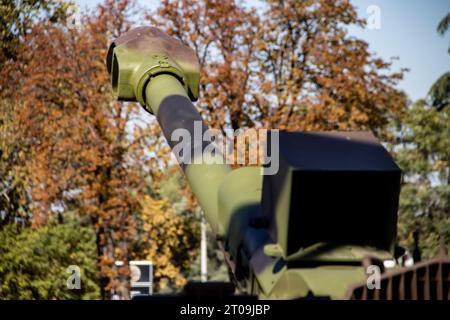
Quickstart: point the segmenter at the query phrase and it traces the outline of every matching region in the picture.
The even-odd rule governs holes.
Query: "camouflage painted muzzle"
[[[160,30],[154,27],[140,27],[131,30],[118,38],[110,45],[107,57],[107,68],[112,80],[113,93],[116,99],[123,101],[137,101],[150,112],[153,113],[151,106],[147,106],[146,102],[145,89],[149,81],[154,77],[160,74],[170,74],[176,76],[182,83],[190,99],[195,102],[198,98],[199,92],[199,75],[200,69],[197,57],[194,51],[180,41],[174,38],[169,36]]]

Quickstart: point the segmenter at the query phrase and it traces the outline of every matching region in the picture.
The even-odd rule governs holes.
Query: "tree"
[[[111,103],[110,84],[103,62],[111,35],[117,36],[131,25],[119,16],[127,14],[128,1],[106,1],[98,9],[97,14],[84,17],[83,25],[73,29],[43,21],[34,24],[32,33],[27,34],[23,45],[18,48],[18,54],[21,58],[9,62],[4,70],[3,85],[9,102],[17,106],[12,121],[18,131],[18,138],[27,155],[27,161],[21,164],[27,175],[26,183],[32,203],[30,209],[33,227],[39,227],[58,212],[74,211],[81,217],[88,217],[95,232],[102,297],[107,299],[113,291],[120,291],[125,298],[128,293],[128,268],[129,252],[134,233],[134,218],[139,209],[139,203],[133,193],[139,189],[140,178],[128,155],[141,146],[129,140],[130,136],[127,132],[127,125],[138,111],[137,105]],[[115,260],[125,261],[123,269],[116,267]]]
[[[439,237],[443,236],[447,246],[450,242],[450,213],[449,209],[450,197],[450,142],[448,138],[450,134],[450,120],[448,108],[439,112],[435,108],[428,106],[424,100],[421,100],[411,106],[403,119],[398,123],[400,144],[396,148],[396,159],[404,173],[404,180],[401,193],[399,215],[399,243],[411,249],[413,245],[413,233],[418,230],[420,237],[419,246],[423,253],[422,257],[426,259],[434,256],[438,250]]]
[[[31,30],[32,25],[37,21],[41,21],[48,20],[55,23],[66,18],[66,13],[71,4],[66,2],[51,0],[20,1],[10,0],[3,0],[0,9],[0,67],[2,67],[4,62],[8,60],[13,60],[17,59],[17,47],[23,42],[24,38]]]
[[[434,83],[430,89],[428,94],[431,105],[439,111],[443,110],[446,107],[450,104],[450,72],[446,72]]]
[[[345,27],[352,24],[363,26],[364,22],[358,18],[354,7],[347,1],[325,1],[267,1],[268,8],[265,15],[267,19],[264,24],[264,36],[260,54],[266,80],[261,89],[271,97],[267,107],[273,109],[268,119],[277,127],[293,130],[328,130],[332,129],[347,130],[371,130],[379,135],[391,118],[399,115],[405,106],[405,96],[395,89],[395,84],[403,77],[403,72],[393,73],[389,71],[391,64],[369,53],[367,43],[348,35]]]
[[[449,139],[450,131],[449,112],[447,107],[450,103],[450,72],[446,72],[434,83],[429,92],[427,100],[420,100],[408,108],[404,118],[396,126],[400,128],[399,137],[400,143],[396,148],[396,158],[404,171],[405,179],[401,194],[399,216],[399,242],[411,248],[413,244],[413,232],[419,232],[419,244],[425,258],[429,258],[436,254],[440,237],[443,237],[446,244],[450,243],[450,214],[449,210],[450,190],[450,159],[449,152],[450,148]],[[438,33],[442,35],[447,31],[450,19],[450,13],[439,22]]]
[[[51,218],[40,229],[23,228],[20,223],[10,223],[0,231],[0,291],[0,299],[99,299],[99,290],[96,269],[95,235],[91,227],[79,221],[75,215],[68,213],[63,219]],[[70,265],[77,265],[81,270],[80,288],[71,290],[67,289],[67,280],[71,274],[67,270]]]
[[[26,151],[18,134],[17,126],[13,119],[15,112],[20,108],[8,99],[15,91],[20,82],[15,69],[20,65],[27,63],[19,53],[20,49],[25,43],[25,38],[31,31],[33,25],[40,22],[49,21],[54,24],[58,23],[66,18],[66,12],[71,4],[65,2],[50,0],[22,1],[4,0],[0,7],[0,68],[2,72],[0,83],[0,211],[4,218],[0,221],[0,225],[5,225],[18,216],[24,219],[30,219],[26,212],[30,200],[25,189],[25,172],[19,168],[26,160]],[[19,59],[20,63],[16,63]]]
[[[450,104],[450,72],[446,72],[436,81],[430,89],[428,94],[431,105],[440,111]],[[446,33],[449,27],[450,23],[450,12],[441,20],[439,24],[437,29],[438,33],[442,36]],[[450,46],[449,48],[449,55],[450,53]]]
[[[256,75],[254,68],[256,62],[255,50],[258,33],[259,19],[253,10],[248,10],[237,5],[235,1],[225,0],[226,1],[208,0],[203,1],[185,0],[179,1],[163,0],[157,11],[148,15],[148,20],[153,24],[161,27],[170,34],[177,37],[196,51],[201,67],[200,76],[201,90],[201,97],[197,105],[208,124],[218,129],[231,128],[235,129],[247,126],[252,127],[257,119],[257,111],[252,104],[252,88],[253,79]]]
[[[146,260],[152,261],[154,270],[155,292],[164,292],[170,289],[178,289],[186,283],[185,275],[191,267],[196,255],[199,242],[198,222],[192,212],[186,211],[176,212],[177,203],[171,202],[164,198],[157,199],[147,196],[143,198],[142,208],[143,229],[146,233],[146,240],[147,244],[140,255],[144,256]]]
[[[8,101],[0,100],[0,214],[2,218],[0,221],[0,230],[6,225],[15,221],[18,217],[25,223],[29,225],[31,217],[28,212],[28,207],[30,203],[30,198],[26,188],[26,175],[25,171],[20,169],[26,160],[26,154],[16,129],[16,125],[13,120],[13,115],[17,107]]]
[[[148,16],[151,22],[159,25],[195,49],[201,65],[201,98],[197,104],[207,122],[217,128],[236,128],[259,126],[289,130],[354,129],[369,129],[380,134],[391,118],[399,115],[406,105],[404,95],[395,89],[396,83],[402,78],[403,72],[393,73],[389,71],[391,64],[368,53],[368,44],[347,34],[345,27],[351,24],[364,25],[363,21],[359,19],[353,6],[347,1],[267,1],[259,15],[255,9],[245,9],[232,0],[216,1],[164,0],[156,13]]]
[[[101,297],[107,300],[115,291],[127,299],[129,282],[128,261],[136,257],[145,258],[144,254],[136,251],[143,242],[150,251],[148,236],[150,225],[142,232],[139,225],[144,218],[155,214],[143,205],[147,204],[144,193],[156,194],[155,201],[166,201],[158,195],[158,184],[163,176],[160,164],[165,161],[154,154],[161,145],[160,139],[154,146],[154,130],[160,130],[155,125],[141,122],[142,112],[138,105],[113,102],[109,79],[104,62],[106,51],[111,40],[130,28],[131,23],[128,15],[132,13],[133,4],[128,0],[119,1],[107,0],[92,13],[85,13],[82,17],[82,25],[69,28],[64,21],[57,23],[44,20],[31,21],[29,27],[32,31],[24,34],[20,44],[15,46],[16,58],[6,60],[0,76],[2,111],[0,117],[1,151],[0,171],[9,173],[7,177],[1,179],[1,224],[8,228],[17,218],[28,221],[27,226],[32,228],[26,235],[33,236],[34,232],[40,232],[54,216],[64,216],[71,211],[82,221],[89,221],[95,235],[98,277]],[[171,252],[166,250],[174,270],[185,270],[192,256],[187,248],[195,244],[194,239],[180,251]],[[194,237],[190,222],[173,211],[168,217],[183,223],[181,231],[176,231],[176,235]],[[145,180],[151,177],[155,185],[149,188]],[[173,233],[168,233],[166,241],[171,241]],[[115,265],[118,260],[124,262],[123,267]],[[164,242],[166,234],[162,233],[159,240]],[[170,227],[170,220],[163,223]],[[179,247],[169,247],[175,250]]]
[[[437,29],[438,34],[439,34],[442,36],[446,33],[450,26],[450,13],[446,13],[448,14],[444,17],[442,19],[439,23]],[[450,52],[450,46],[449,48],[449,54]]]

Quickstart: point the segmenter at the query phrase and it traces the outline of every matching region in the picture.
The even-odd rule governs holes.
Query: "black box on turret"
[[[293,133],[279,132],[278,154],[279,168],[276,174],[263,176],[262,212],[269,222],[269,231],[272,239],[280,245],[287,256],[297,252],[303,248],[322,242],[336,245],[351,244],[375,247],[382,250],[392,251],[395,243],[398,203],[401,178],[401,171],[387,151],[371,132],[297,132]],[[273,162],[277,148],[272,148],[269,152]],[[268,136],[270,146],[275,135]]]

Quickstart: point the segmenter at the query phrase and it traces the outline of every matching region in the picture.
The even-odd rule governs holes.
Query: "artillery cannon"
[[[384,260],[393,259],[395,245],[398,201],[400,189],[401,171],[378,140],[370,132],[313,132],[281,133],[275,136],[269,135],[269,139],[277,139],[279,168],[275,174],[263,175],[260,167],[244,167],[233,170],[228,164],[206,161],[204,152],[210,144],[198,138],[197,132],[205,133],[208,129],[193,103],[199,96],[199,65],[194,51],[179,41],[152,27],[141,27],[132,30],[115,40],[108,50],[107,67],[111,77],[114,96],[121,101],[138,101],[146,110],[155,115],[171,148],[184,147],[177,157],[191,187],[223,249],[233,281],[242,291],[268,299],[292,299],[310,297],[325,297],[334,299],[357,298],[358,283],[366,284],[366,266],[376,265],[382,270]],[[439,270],[441,296],[448,295],[448,259]],[[383,291],[386,298],[394,298],[393,282],[384,276],[391,289]],[[176,132],[181,129],[194,139],[180,141]],[[188,155],[194,158],[192,162],[185,161]]]

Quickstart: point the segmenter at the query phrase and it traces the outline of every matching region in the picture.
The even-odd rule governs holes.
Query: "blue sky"
[[[367,41],[370,46],[370,50],[387,59],[394,56],[400,57],[398,61],[394,64],[395,68],[404,67],[411,69],[399,87],[407,92],[410,98],[414,100],[424,97],[435,80],[446,71],[450,71],[450,56],[447,51],[450,44],[450,30],[443,38],[437,34],[436,29],[439,22],[450,10],[450,0],[353,0],[353,4],[358,7],[359,17],[368,17],[366,10],[371,5],[377,5],[380,9],[381,24],[380,29],[370,29],[350,28],[351,33]]]
[[[398,87],[404,90],[413,101],[426,96],[430,87],[436,79],[446,71],[450,70],[450,56],[447,52],[450,42],[450,31],[443,37],[439,36],[436,31],[437,24],[450,10],[450,0],[351,0],[357,8],[361,18],[368,18],[371,14],[366,12],[369,6],[374,5],[380,9],[380,29],[364,29],[353,27],[349,30],[351,34],[363,39],[369,43],[371,51],[386,59],[393,57],[400,58],[394,64],[395,69],[406,67],[410,69],[405,78]],[[92,7],[101,0],[75,0],[82,8],[86,6]],[[154,6],[159,0],[139,0],[141,4]],[[250,0],[249,4],[257,4],[258,0]]]

